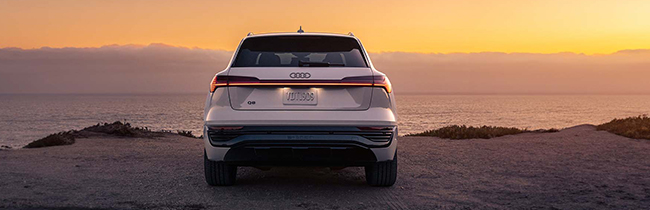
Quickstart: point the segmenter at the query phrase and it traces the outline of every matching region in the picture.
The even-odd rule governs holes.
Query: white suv
[[[386,75],[376,70],[358,39],[353,34],[299,33],[250,34],[243,39],[226,69],[216,74],[210,85],[210,92],[207,97],[204,116],[205,122],[203,135],[205,144],[204,158],[205,178],[209,185],[231,185],[235,183],[237,166],[269,167],[274,166],[289,166],[364,167],[367,183],[374,186],[390,186],[395,183],[397,174],[397,133],[395,101],[391,85]]]

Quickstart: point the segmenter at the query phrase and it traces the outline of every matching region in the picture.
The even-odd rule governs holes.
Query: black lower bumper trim
[[[386,127],[382,130],[366,130],[360,129],[366,127],[344,126],[242,126],[235,130],[212,129],[210,126],[207,131],[207,136],[212,146],[219,147],[236,147],[240,145],[255,142],[273,142],[277,143],[312,142],[323,142],[339,144],[355,144],[369,148],[385,147],[389,146],[392,140],[397,134],[397,127]]]
[[[326,146],[306,145],[281,146],[273,145],[249,145],[230,149],[224,157],[224,161],[231,164],[243,166],[364,166],[368,164],[376,162],[376,158],[372,150],[365,148],[354,146],[343,145],[335,146],[330,145]]]

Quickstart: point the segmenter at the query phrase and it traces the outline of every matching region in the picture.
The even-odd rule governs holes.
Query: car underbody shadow
[[[361,185],[366,186],[363,167],[332,168],[326,167],[280,167],[264,168],[266,170],[261,170],[251,167],[239,167],[239,168],[236,186],[251,185],[344,185],[348,186]]]

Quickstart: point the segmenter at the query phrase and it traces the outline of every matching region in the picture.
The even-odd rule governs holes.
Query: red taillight
[[[392,91],[392,86],[389,80],[386,76],[375,76],[374,79],[373,86],[376,86],[383,87],[386,89],[387,93],[391,93]]]
[[[213,91],[217,89],[217,87],[222,86],[228,85],[228,81],[221,81],[219,77],[216,75],[215,74],[213,79],[212,77],[212,82],[210,84],[210,92],[215,92]]]
[[[211,83],[210,88],[210,92],[214,92],[216,90],[217,86],[217,76],[215,75],[212,80]]]
[[[392,91],[392,87],[391,84],[389,80],[386,76],[382,75],[379,75],[375,76],[367,76],[351,77],[347,77],[342,80],[341,83],[350,84],[355,84],[371,86],[382,87],[389,93],[393,92]]]
[[[346,77],[341,80],[260,80],[254,77],[238,76],[230,76],[224,75],[222,76],[215,76],[211,82],[210,91],[214,92],[218,86],[251,86],[255,85],[268,86],[372,86],[383,87],[389,93],[393,92],[389,79],[383,75],[373,76]]]
[[[218,76],[216,74],[212,80],[210,87],[210,92],[214,92],[215,91],[217,87],[222,86],[227,86],[228,82],[227,77],[225,76]]]
[[[215,91],[217,87],[223,86],[236,85],[253,85],[259,83],[258,79],[253,77],[231,76],[224,75],[222,76],[215,75],[211,83],[210,89],[211,93]]]

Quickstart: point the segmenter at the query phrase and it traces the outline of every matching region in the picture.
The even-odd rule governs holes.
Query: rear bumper
[[[244,125],[271,126],[273,125],[284,126],[296,125],[294,126],[354,126],[358,125],[389,126],[396,126],[396,114],[390,108],[374,107],[367,110],[359,111],[239,111],[233,110],[229,107],[224,108],[220,107],[213,107],[208,112],[205,123],[207,125],[231,126]]]
[[[259,126],[270,126],[274,125],[283,126],[355,126],[359,125],[388,126],[395,126],[397,121],[397,114],[394,109],[395,103],[387,93],[380,88],[376,88],[373,92],[372,100],[369,108],[364,110],[329,110],[325,111],[307,110],[268,110],[264,111],[258,110],[241,111],[232,108],[229,100],[228,93],[225,88],[219,88],[212,94],[208,94],[204,115],[205,125],[212,126],[244,125]]]
[[[222,161],[240,165],[362,165],[372,162],[388,161],[393,159],[397,146],[397,117],[393,93],[387,94],[383,88],[376,87],[369,108],[365,110],[340,110],[318,111],[297,110],[285,111],[276,110],[258,111],[242,111],[232,109],[226,88],[217,88],[214,93],[208,94],[204,116],[205,122],[205,127],[222,126],[240,126],[256,128],[236,135],[236,138],[228,138],[217,141],[212,141],[206,128],[203,133],[206,152],[208,159],[215,161]],[[374,141],[360,133],[353,133],[359,127],[370,127],[379,126],[394,127],[394,133],[388,141]]]
[[[392,129],[376,131],[360,130],[356,127],[350,126],[246,126],[242,129],[236,131],[216,132],[207,128],[203,131],[207,158],[214,161],[221,161],[244,166],[303,165],[332,166],[362,166],[371,163],[392,160],[397,144],[397,126],[391,126]]]

